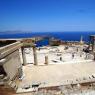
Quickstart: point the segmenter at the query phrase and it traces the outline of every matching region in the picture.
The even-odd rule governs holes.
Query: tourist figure
[[[88,59],[88,55],[90,54],[86,53],[86,55],[85,59]]]
[[[80,54],[80,57],[82,57],[82,54]]]
[[[72,59],[73,59],[75,55],[74,54],[73,52],[72,54]]]
[[[76,50],[78,53],[78,48]]]
[[[62,57],[60,57],[60,61],[62,61]]]

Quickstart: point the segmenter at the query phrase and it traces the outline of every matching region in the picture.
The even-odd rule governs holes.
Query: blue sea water
[[[92,31],[87,32],[89,31],[85,32],[87,31],[83,32],[85,31],[81,32],[76,31],[78,32],[70,32],[72,31],[68,32],[12,32],[8,31],[6,32],[0,32],[0,37],[1,39],[5,39],[6,37],[6,39],[13,38],[28,38],[38,36],[49,36],[54,37],[58,39],[60,39],[64,41],[79,41],[81,37],[82,36],[83,36],[83,40],[86,42],[89,42],[89,36],[91,35],[95,35],[95,32],[90,32]],[[42,41],[36,43],[40,46],[43,45],[47,45],[48,43],[48,41],[46,40]]]

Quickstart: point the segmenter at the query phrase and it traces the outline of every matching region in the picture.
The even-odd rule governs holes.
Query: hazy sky
[[[13,30],[33,31],[35,32],[35,31],[39,32],[40,31],[95,31],[95,0],[0,0],[0,31]]]

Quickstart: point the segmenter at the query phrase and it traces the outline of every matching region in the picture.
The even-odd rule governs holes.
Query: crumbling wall
[[[19,53],[19,51],[17,50],[15,51],[6,57],[6,61],[7,60],[3,66],[5,71],[6,72],[8,77],[11,79],[13,79],[16,75],[17,73],[18,75],[18,68],[22,67],[21,66],[20,58]]]

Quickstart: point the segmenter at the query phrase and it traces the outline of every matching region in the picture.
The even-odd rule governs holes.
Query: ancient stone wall
[[[6,57],[6,61],[7,60],[4,64],[3,66],[5,71],[6,72],[8,77],[11,79],[13,79],[18,73],[18,68],[22,67],[21,66],[20,57],[19,55],[19,51],[17,50],[15,51]]]

